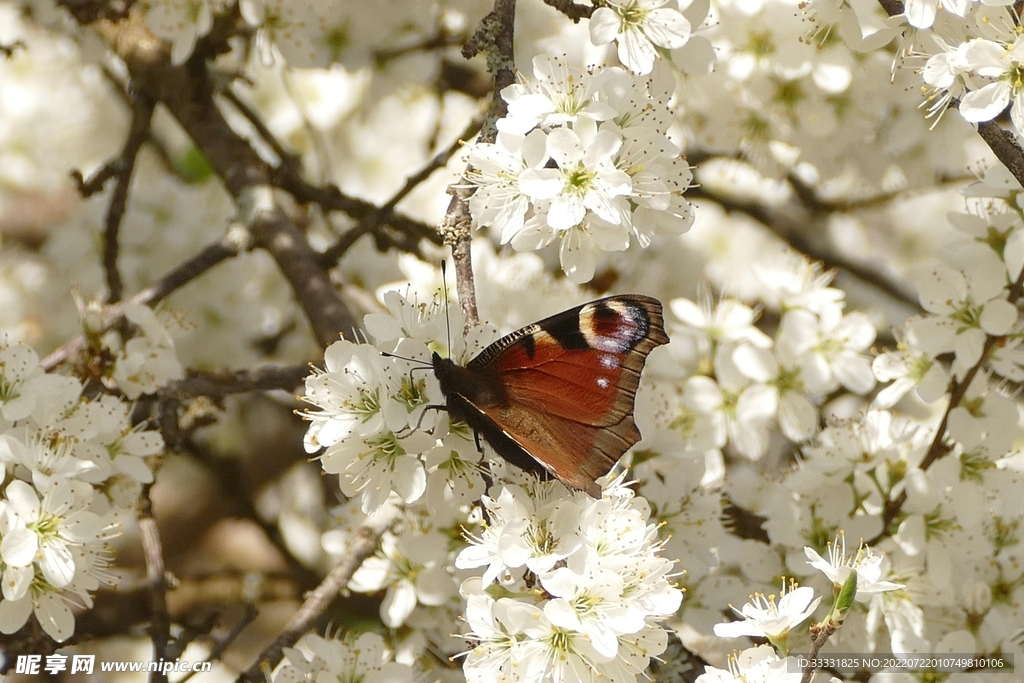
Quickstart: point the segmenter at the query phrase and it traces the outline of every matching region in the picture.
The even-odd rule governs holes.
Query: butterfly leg
[[[406,430],[410,433],[420,430],[424,418],[428,410],[447,411],[447,406],[438,404],[432,404],[425,406],[414,427],[404,427],[396,433],[400,437],[406,435]]]

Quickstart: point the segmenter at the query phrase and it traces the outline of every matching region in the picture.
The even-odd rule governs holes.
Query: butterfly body
[[[505,459],[526,471],[550,473],[569,486],[599,497],[601,489],[595,480],[609,471],[625,451],[641,438],[633,420],[634,396],[647,355],[657,346],[666,343],[661,303],[650,297],[623,294],[591,302],[527,326],[496,341],[463,367],[434,353],[432,363],[452,419],[465,421]]]

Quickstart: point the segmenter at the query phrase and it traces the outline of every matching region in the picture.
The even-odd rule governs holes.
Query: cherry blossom
[[[652,70],[659,48],[669,50],[681,47],[688,41],[691,29],[690,22],[676,9],[666,6],[670,0],[614,0],[603,7],[598,8],[591,17],[590,28],[591,41],[599,45],[617,41],[619,61],[636,73],[645,74]]]

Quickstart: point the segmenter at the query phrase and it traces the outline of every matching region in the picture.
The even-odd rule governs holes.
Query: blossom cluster
[[[691,599],[683,603],[681,623],[705,623],[709,616],[689,607],[722,590],[714,577],[737,570],[760,597],[772,591],[772,577],[785,572],[814,583],[804,560],[821,539],[843,529],[850,538],[873,539],[878,548],[858,555],[859,600],[866,606],[866,621],[838,636],[845,651],[936,652],[949,650],[982,653],[1019,651],[1021,644],[1015,630],[1004,626],[1021,618],[1018,537],[1015,530],[1024,516],[1020,496],[1024,486],[1019,459],[1020,418],[1016,402],[1000,390],[1000,383],[1021,377],[1020,325],[1013,295],[1021,274],[1019,186],[995,170],[967,190],[970,211],[948,216],[961,235],[948,264],[926,269],[918,280],[923,313],[912,317],[898,334],[899,347],[873,356],[874,325],[864,314],[843,311],[843,296],[817,266],[791,256],[762,260],[755,270],[758,298],[769,314],[779,312],[772,337],[753,325],[757,309],[727,295],[716,305],[679,300],[669,303],[676,318],[667,352],[655,359],[656,380],[637,396],[645,445],[663,457],[689,449],[719,458],[724,453],[763,459],[779,446],[775,431],[800,444],[798,465],[771,482],[745,475],[733,465],[724,483],[724,495],[765,520],[762,528],[771,550],[759,557],[750,542],[731,551],[728,537],[718,545],[719,565],[686,586]],[[777,602],[758,597],[742,611],[748,622],[756,617],[788,630],[809,602],[803,598]],[[766,636],[749,624],[721,629],[722,634]],[[658,491],[641,485],[640,492],[657,505]],[[742,673],[718,671],[714,680],[733,680]],[[940,401],[952,389],[958,403],[946,407]],[[782,345],[800,351],[788,357],[774,350]],[[841,386],[844,402],[828,399]],[[885,516],[898,500],[899,512],[890,519]],[[823,395],[806,388],[830,386]],[[793,620],[781,614],[782,607],[793,610]],[[872,394],[876,381],[889,384]],[[828,578],[841,584],[842,572]],[[813,567],[827,564],[814,556]],[[876,630],[884,623],[887,639]]]
[[[727,638],[749,636],[767,639],[775,649],[759,647],[749,648],[738,655],[730,655],[728,671],[710,667],[697,679],[703,683],[722,681],[744,681],[760,677],[796,680],[796,663],[783,659],[790,652],[789,643],[790,633],[812,615],[822,600],[812,588],[791,581],[788,588],[784,582],[780,596],[756,594],[740,609],[732,608],[741,619],[718,624],[713,628],[716,635]],[[853,555],[846,554],[845,537],[839,536],[829,547],[829,559],[824,559],[810,547],[804,548],[808,565],[824,573],[832,582],[833,603],[818,628],[840,630],[855,601],[867,602],[874,596],[905,588],[902,584],[880,579],[880,569],[885,558],[864,545]]]
[[[1024,61],[1024,49],[1019,30],[1019,12],[1006,2],[981,3],[969,2],[940,4],[932,0],[915,0],[906,4],[906,19],[918,32],[917,41],[926,60],[920,72],[928,94],[927,104],[929,115],[941,114],[950,104],[955,104],[964,120],[974,124],[993,120],[1009,108],[1011,123],[1018,135],[1024,133],[1024,102],[1019,75],[1020,66]]]
[[[153,472],[147,460],[162,452],[164,444],[159,432],[130,424],[130,405],[113,395],[89,393],[77,378],[44,372],[35,351],[23,343],[0,347],[0,455],[5,481],[0,501],[0,557],[3,569],[3,585],[0,603],[0,632],[9,634],[19,630],[34,615],[42,629],[58,643],[73,635],[76,621],[71,606],[92,606],[91,592],[114,581],[115,576],[108,568],[112,559],[108,544],[135,502],[142,485],[153,482]],[[125,351],[125,358],[138,373],[149,361],[134,354],[149,355],[137,349]],[[137,311],[133,316],[144,323],[148,318]]]
[[[304,441],[308,453],[324,452],[319,457],[326,472],[338,475],[343,494],[359,498],[364,514],[374,514],[394,492],[406,504],[416,502],[429,490],[428,504],[433,508],[475,500],[483,490],[483,481],[478,464],[481,456],[465,426],[455,429],[432,408],[443,401],[435,375],[430,370],[431,345],[438,338],[445,316],[436,304],[417,304],[394,290],[385,296],[388,312],[367,315],[366,330],[377,340],[377,345],[339,340],[326,349],[323,369],[316,368],[306,380],[304,400],[319,409],[303,414],[311,422]],[[494,338],[493,329],[482,325],[475,330],[474,338],[490,341]],[[469,359],[460,340],[453,357],[464,361]],[[477,342],[473,347],[479,351],[485,344]],[[458,325],[457,316],[452,316],[452,324]]]
[[[388,683],[410,683],[414,680],[412,667],[392,661],[383,638],[376,633],[366,632],[348,641],[338,638],[326,638],[311,634],[306,635],[293,647],[284,648],[284,663],[276,669],[268,681],[275,683],[319,683],[326,680],[347,681],[380,681]]]
[[[1008,23],[1011,19],[1007,16],[1001,21],[994,22],[996,29],[991,37],[972,37],[962,42],[946,43],[939,35],[934,38],[938,48],[928,59],[922,72],[923,81],[931,88],[930,113],[940,112],[955,100],[959,100],[958,110],[967,122],[978,123],[993,120],[1010,106],[1011,121],[1019,135],[1024,129],[1024,101],[1016,74],[1024,58],[1024,47],[1018,34]]]
[[[396,40],[424,21],[415,2],[388,2],[386,12],[367,12],[355,11],[341,0],[328,0],[293,2],[286,0],[242,0],[238,8],[243,18],[257,33],[257,45],[262,59],[268,63],[278,56],[295,68],[326,67],[341,61],[354,70],[370,61],[373,49],[379,49],[382,42]],[[153,34],[171,43],[171,58],[174,63],[183,63],[193,52],[197,41],[210,31],[215,16],[229,9],[232,5],[224,0],[196,2],[192,0],[150,0],[143,5],[146,24]]]
[[[503,487],[496,497],[483,497],[483,527],[456,559],[456,567],[466,569],[485,568],[482,576],[464,580],[461,591],[466,600],[471,645],[464,667],[467,681],[518,680],[552,683],[566,681],[633,680],[645,671],[650,659],[665,650],[666,634],[658,622],[677,612],[683,594],[671,581],[673,562],[658,555],[662,548],[646,502],[620,483],[610,487],[599,501],[579,492],[568,498],[560,483],[539,484],[530,490],[515,486]]]
[[[693,220],[692,208],[683,196],[693,177],[680,149],[667,136],[671,118],[667,107],[671,76],[663,72],[657,77],[644,79],[614,66],[586,72],[570,66],[562,59],[541,55],[533,59],[534,78],[506,87],[501,94],[508,104],[508,116],[496,122],[499,132],[495,142],[474,144],[469,156],[469,177],[475,188],[469,207],[478,225],[493,227],[500,235],[500,242],[519,250],[538,250],[558,239],[561,267],[576,284],[589,281],[595,273],[597,251],[625,251],[633,236],[642,247],[648,247],[656,235],[677,235],[689,228]]]
[[[652,430],[660,424],[679,430],[689,448],[698,451],[723,448],[727,443],[752,461],[761,458],[768,448],[770,432],[776,424],[791,441],[802,442],[815,435],[820,425],[819,407],[830,393],[842,387],[856,394],[865,394],[876,384],[866,352],[875,338],[875,327],[865,313],[844,311],[843,292],[828,286],[832,277],[817,265],[791,254],[781,254],[774,263],[766,263],[755,269],[755,275],[762,284],[764,302],[782,313],[773,338],[756,328],[757,311],[736,299],[726,298],[716,305],[706,296],[700,304],[686,299],[675,299],[668,305],[675,319],[670,325],[675,351],[684,361],[690,374],[681,385],[665,385],[637,397],[643,407],[639,414],[653,418]]]

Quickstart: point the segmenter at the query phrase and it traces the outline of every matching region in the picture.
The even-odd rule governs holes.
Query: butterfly
[[[640,295],[619,295],[592,301],[527,326],[496,341],[463,366],[434,352],[431,363],[443,394],[450,417],[467,423],[503,458],[528,472],[549,473],[568,486],[599,498],[602,490],[595,480],[608,473],[624,453],[641,438],[633,417],[635,395],[647,356],[655,348],[669,341],[664,329],[662,306],[657,299]]]

